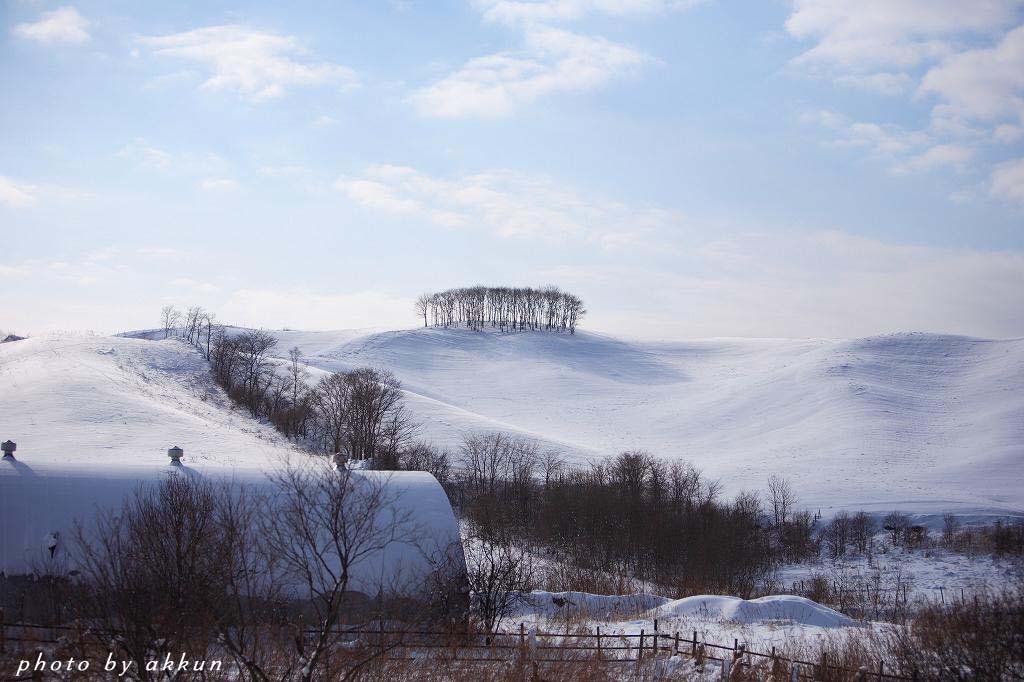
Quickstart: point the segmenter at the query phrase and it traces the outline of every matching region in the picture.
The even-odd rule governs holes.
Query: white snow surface
[[[667,602],[656,609],[650,616],[667,619],[693,618],[700,617],[742,624],[777,623],[787,623],[828,628],[855,626],[856,621],[832,609],[805,598],[792,595],[776,595],[747,600],[729,596],[699,595]]]
[[[599,595],[577,592],[552,592],[535,591],[524,596],[501,626],[504,630],[515,632],[520,626],[544,632],[573,632],[582,627],[590,632],[600,631],[607,636],[631,635],[634,647],[637,633],[643,631],[650,635],[657,631],[665,637],[677,633],[688,641],[695,631],[699,641],[730,647],[737,641],[757,651],[768,652],[774,647],[790,648],[795,643],[814,645],[846,636],[860,628],[885,629],[887,624],[856,621],[811,600],[787,595],[779,595],[747,600],[724,596],[704,595],[675,600],[649,594],[625,595]]]
[[[582,621],[590,620],[608,622],[643,620],[679,621],[692,620],[730,623],[740,625],[773,624],[802,625],[823,628],[853,627],[860,624],[839,612],[806,598],[792,595],[774,595],[748,600],[730,596],[710,595],[698,595],[675,600],[653,594],[601,595],[582,592],[550,592],[538,590],[523,595],[508,617],[515,621],[523,618],[556,620],[570,617]]]
[[[280,358],[297,345],[316,378],[324,373],[367,365],[392,370],[403,383],[409,405],[422,425],[420,436],[439,445],[457,445],[462,433],[474,430],[501,430],[530,438],[580,461],[599,458],[629,449],[644,449],[660,457],[690,460],[732,493],[744,489],[764,489],[769,474],[784,474],[795,487],[799,505],[829,513],[845,508],[881,512],[897,509],[928,515],[950,510],[967,516],[1024,512],[1024,339],[994,340],[920,333],[906,333],[851,340],[717,339],[654,342],[628,340],[585,331],[572,335],[547,332],[504,333],[488,330],[422,328],[402,331],[276,332]]]
[[[17,441],[15,459],[0,458],[0,572],[15,574],[47,569],[49,561],[65,562],[76,520],[88,525],[97,509],[116,507],[129,495],[172,474],[263,487],[270,485],[266,472],[290,463],[299,467],[310,460],[271,427],[234,408],[222,390],[213,383],[207,363],[192,347],[175,340],[150,341],[130,338],[73,335],[33,338],[0,346],[0,384],[4,389],[0,412],[0,439]],[[357,476],[384,479],[397,511],[409,510],[417,529],[416,547],[396,544],[358,566],[352,587],[375,595],[377,586],[413,582],[430,568],[423,552],[438,554],[459,546],[459,527],[443,490],[433,476],[424,472],[388,472],[358,471]],[[172,465],[165,451],[176,444],[185,452],[181,465]],[[49,550],[56,545],[53,559]]]

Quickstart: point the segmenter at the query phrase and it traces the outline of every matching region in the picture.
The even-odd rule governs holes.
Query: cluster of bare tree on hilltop
[[[416,302],[416,311],[423,319],[425,325],[451,327],[465,324],[469,329],[480,330],[486,325],[506,331],[541,330],[569,331],[571,335],[586,312],[582,299],[551,285],[537,289],[529,287],[488,287],[479,285],[420,295]]]

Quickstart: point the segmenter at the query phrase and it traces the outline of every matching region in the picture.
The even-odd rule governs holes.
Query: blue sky
[[[855,336],[913,329],[999,337],[1024,335],[1024,7],[1020,0],[804,0],[769,2],[638,0],[490,0],[292,3],[55,3],[7,0],[0,7],[0,329],[37,333],[47,329],[115,330],[154,326],[160,306],[202,304],[226,321],[257,326],[323,328],[414,325],[411,301],[422,291],[476,283],[557,284],[581,294],[589,306],[588,327],[634,336]]]

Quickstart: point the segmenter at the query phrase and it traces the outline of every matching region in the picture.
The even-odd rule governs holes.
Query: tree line
[[[214,379],[235,403],[246,408],[252,416],[269,420],[279,431],[315,452],[339,455],[345,459],[379,459],[395,461],[399,453],[410,445],[417,428],[404,404],[401,383],[390,371],[366,367],[327,374],[314,383],[297,347],[290,348],[286,360],[275,355],[278,339],[269,331],[233,329],[216,323],[216,317],[197,306],[191,308],[183,315],[172,307],[166,307],[160,312],[165,337],[175,334],[198,348],[210,363]]]
[[[650,581],[680,596],[704,593],[722,593],[748,597],[760,589],[778,565],[818,555],[815,535],[816,518],[808,512],[795,510],[795,498],[787,481],[773,477],[765,498],[751,491],[724,500],[719,483],[705,479],[699,470],[686,462],[662,460],[644,452],[632,451],[584,466],[569,466],[559,455],[543,450],[535,443],[499,433],[467,434],[456,456],[456,474],[448,485],[451,499],[482,541],[496,546],[525,543],[558,562],[607,575],[625,576],[628,581]]]
[[[457,327],[463,325],[474,330],[481,330],[486,326],[506,331],[543,330],[567,331],[572,335],[587,311],[581,299],[552,285],[541,288],[519,287],[491,287],[479,286],[450,289],[435,293],[424,293],[416,300],[415,309],[425,326]]]

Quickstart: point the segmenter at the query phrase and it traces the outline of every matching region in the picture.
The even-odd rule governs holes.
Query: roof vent
[[[16,450],[16,443],[10,440],[7,440],[0,444],[0,448],[3,452],[3,458],[8,459],[14,459],[14,453]]]
[[[183,455],[183,451],[179,446],[175,446],[166,451],[171,460],[173,464],[179,463]]]

